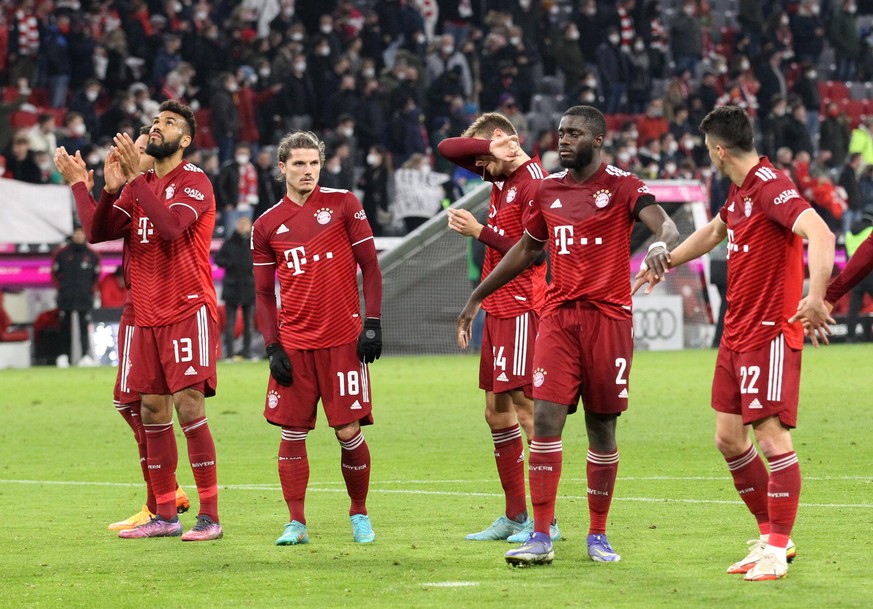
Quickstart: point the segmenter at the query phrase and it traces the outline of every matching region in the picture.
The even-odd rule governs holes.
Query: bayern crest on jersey
[[[171,184],[166,188],[165,192],[165,196],[167,200],[171,199],[175,193],[175,184]]]
[[[595,205],[598,209],[603,209],[608,205],[610,201],[611,193],[607,190],[601,190],[596,192],[594,201]]]
[[[516,186],[512,186],[507,193],[506,198],[506,202],[508,203],[512,203],[515,199],[517,195],[517,190]]]
[[[322,225],[326,225],[331,221],[332,217],[332,210],[325,208],[321,208],[316,211],[314,215],[318,223]]]
[[[278,406],[279,398],[280,397],[278,392],[274,390],[270,390],[267,395],[267,404],[270,409],[274,409]]]
[[[745,199],[744,197],[744,215],[748,218],[751,214],[752,210],[752,202],[750,198],[746,197]]]
[[[532,378],[534,387],[541,387],[544,383],[546,371],[541,368],[537,368],[534,372]]]

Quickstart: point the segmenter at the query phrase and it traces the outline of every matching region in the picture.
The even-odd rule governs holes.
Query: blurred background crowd
[[[759,151],[792,177],[837,234],[846,231],[873,199],[873,1],[851,0],[318,0],[2,0],[0,14],[0,172],[2,178],[37,183],[61,183],[51,159],[56,146],[79,152],[96,174],[95,190],[102,187],[102,163],[115,132],[135,133],[151,121],[160,102],[172,98],[195,108],[199,130],[190,156],[214,181],[218,209],[217,236],[229,235],[241,214],[254,218],[281,199],[285,187],[276,179],[274,145],[285,132],[297,129],[315,130],[328,144],[321,185],[354,190],[363,202],[376,235],[400,235],[423,220],[406,214],[405,196],[432,197],[433,214],[478,181],[477,176],[458,170],[434,153],[440,139],[458,135],[481,112],[500,110],[516,125],[522,146],[552,171],[557,170],[556,129],[563,110],[575,104],[593,104],[608,116],[605,161],[649,179],[703,179],[710,187],[714,210],[723,202],[727,184],[714,175],[696,125],[716,104],[742,105],[755,120]]]

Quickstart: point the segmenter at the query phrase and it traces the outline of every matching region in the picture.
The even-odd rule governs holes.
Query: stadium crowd
[[[546,169],[557,168],[555,129],[561,112],[573,104],[591,104],[607,114],[609,133],[604,160],[644,178],[698,178],[710,183],[714,209],[724,200],[725,183],[714,178],[696,125],[715,105],[742,105],[754,119],[759,148],[793,179],[835,231],[845,230],[873,200],[873,90],[861,84],[873,76],[873,21],[863,13],[873,8],[858,0],[645,0],[491,0],[451,2],[436,0],[326,0],[318,3],[289,0],[116,0],[2,0],[0,15],[0,80],[4,86],[0,114],[1,176],[36,183],[62,182],[51,161],[56,145],[80,154],[95,172],[95,190],[102,188],[103,161],[117,131],[135,135],[141,125],[150,123],[159,104],[169,98],[193,106],[199,125],[193,161],[204,168],[215,186],[221,235],[242,214],[255,218],[279,199],[273,147],[288,130],[312,129],[329,147],[321,184],[361,192],[376,234],[401,234],[409,224],[395,212],[393,172],[408,163],[427,185],[429,169],[454,177],[443,184],[447,199],[457,198],[478,176],[447,166],[434,152],[440,140],[458,135],[480,112],[499,110],[513,122],[525,151],[540,156]]]

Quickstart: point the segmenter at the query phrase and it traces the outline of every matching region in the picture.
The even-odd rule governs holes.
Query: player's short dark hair
[[[593,106],[583,105],[577,105],[569,108],[562,114],[565,116],[578,116],[582,118],[591,129],[592,133],[596,137],[600,135],[605,136],[607,129],[606,120],[602,112]]]
[[[320,164],[324,165],[325,159],[325,145],[314,132],[307,131],[295,131],[287,134],[280,142],[277,148],[277,162],[286,162],[292,150],[301,149],[311,149],[319,151],[319,156]]]
[[[747,152],[755,151],[754,140],[754,133],[750,118],[744,109],[738,106],[721,106],[709,112],[701,122],[699,128],[702,133],[718,140],[719,144],[727,148]]]
[[[490,139],[492,134],[495,129],[499,129],[509,135],[517,135],[517,131],[509,119],[501,113],[495,112],[489,112],[481,115],[463,132],[462,137],[487,137]]]
[[[159,106],[159,112],[171,112],[180,116],[184,119],[187,124],[188,131],[187,135],[194,139],[196,131],[196,120],[193,110],[188,106],[180,103],[174,100],[166,100]]]

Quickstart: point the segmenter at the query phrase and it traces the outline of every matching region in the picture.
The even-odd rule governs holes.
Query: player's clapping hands
[[[54,157],[54,162],[57,169],[67,184],[71,186],[75,183],[84,182],[89,191],[93,186],[93,170],[89,172],[87,168],[86,164],[79,151],[75,152],[75,156],[71,156],[63,146],[56,149]]]
[[[128,181],[131,181],[140,175],[140,159],[141,153],[139,148],[129,134],[125,133],[117,133],[113,139],[115,146],[112,151],[117,158],[121,170]]]

